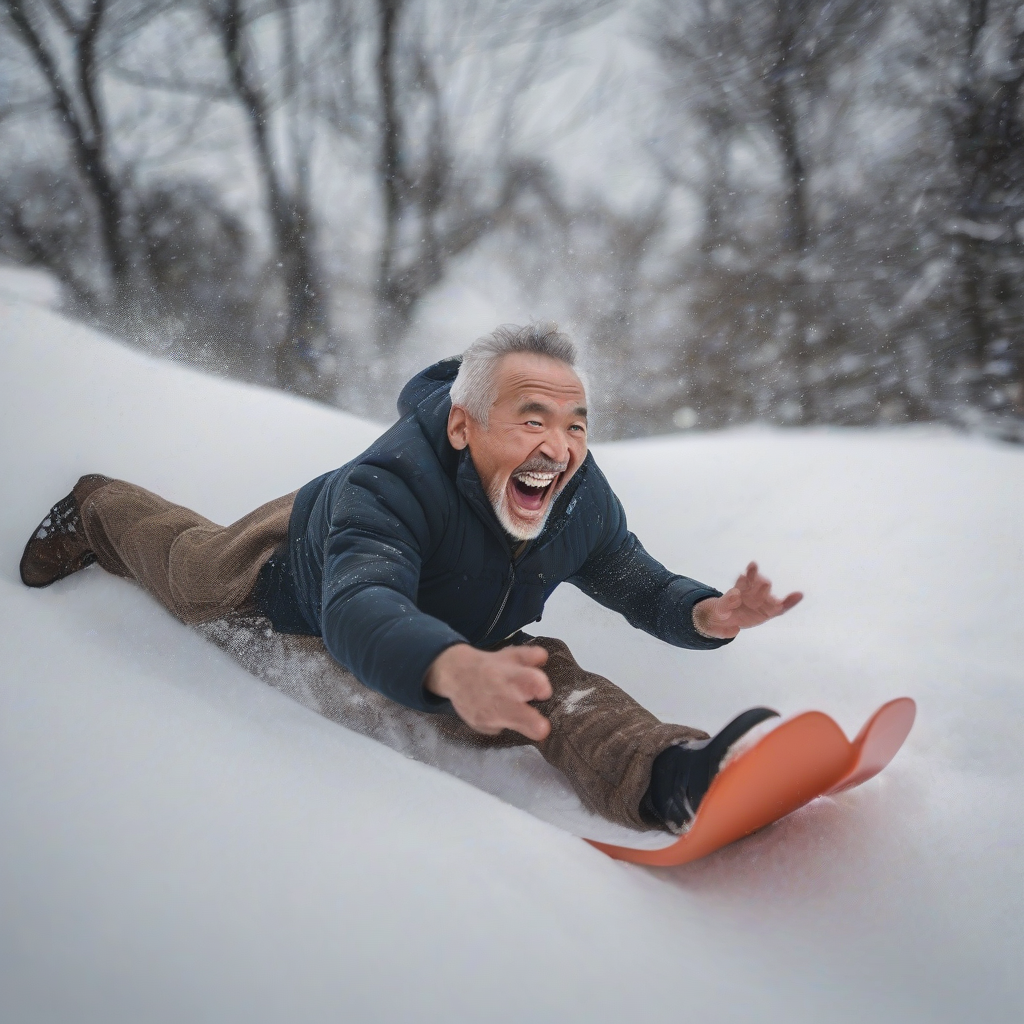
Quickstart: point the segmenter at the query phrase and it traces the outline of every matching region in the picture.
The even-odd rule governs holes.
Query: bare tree
[[[649,24],[648,35],[674,81],[673,98],[702,128],[705,164],[699,190],[706,210],[700,250],[702,268],[710,278],[733,275],[733,284],[740,289],[750,267],[760,301],[768,306],[762,313],[773,325],[768,331],[758,330],[763,344],[773,345],[782,334],[797,376],[788,382],[784,374],[776,380],[784,417],[806,422],[815,417],[811,399],[814,354],[834,332],[819,283],[808,279],[806,265],[818,232],[810,191],[811,132],[818,106],[837,70],[850,61],[877,36],[887,9],[877,0],[689,0],[684,4],[664,3]],[[756,150],[768,141],[775,152],[779,186],[779,230],[773,241],[755,238],[725,211],[727,206],[749,212],[736,198],[743,190],[731,181],[730,159],[738,142]],[[708,335],[713,348],[719,348],[723,340],[718,326]],[[718,309],[724,296],[712,281],[713,306]]]
[[[572,30],[582,17],[607,7],[606,0],[525,0],[501,7],[501,30],[487,24],[499,9],[483,0],[438,4],[425,0],[373,0],[376,14],[376,174],[381,195],[382,225],[376,280],[378,348],[381,353],[392,352],[407,331],[418,303],[445,275],[451,262],[509,219],[519,198],[532,189],[544,189],[544,176],[534,159],[515,149],[517,105],[528,89],[561,64],[553,56],[559,34]],[[476,52],[472,60],[467,57],[470,42]],[[475,133],[477,137],[468,145],[463,137]],[[494,65],[504,69],[501,75],[493,74]],[[506,52],[514,46],[516,53],[510,60]]]
[[[72,164],[94,210],[101,262],[107,279],[99,286],[74,269],[74,265],[46,246],[44,239],[19,220],[17,208],[10,211],[11,229],[21,235],[37,260],[46,263],[65,280],[75,295],[92,306],[123,303],[128,298],[132,266],[130,218],[126,196],[128,173],[119,161],[101,80],[105,64],[125,39],[154,14],[157,4],[140,4],[111,0],[0,0],[2,17],[23,46],[34,67],[56,125],[66,141]]]
[[[943,112],[947,122],[957,183],[956,214],[945,226],[954,239],[963,321],[968,340],[968,357],[976,399],[994,410],[1009,404],[1024,410],[1024,306],[1018,298],[1020,274],[1024,269],[1024,110],[1021,105],[1024,82],[1024,15],[1018,5],[978,0],[964,0],[952,6],[944,5],[923,14],[933,20],[942,15],[955,20],[957,44],[953,68],[955,92],[944,97]]]
[[[285,329],[276,351],[276,369],[279,386],[329,400],[336,385],[331,375],[320,372],[319,357],[329,345],[325,290],[316,249],[316,221],[312,206],[310,167],[312,134],[303,122],[308,113],[294,103],[304,71],[296,20],[296,9],[290,0],[264,5],[238,0],[209,0],[204,8],[224,58],[227,81],[247,123],[263,193],[287,309]],[[280,43],[273,66],[278,82],[261,65],[253,37],[257,23],[274,18]],[[276,105],[286,110],[289,161],[274,148],[272,119]],[[276,98],[271,86],[278,85]]]

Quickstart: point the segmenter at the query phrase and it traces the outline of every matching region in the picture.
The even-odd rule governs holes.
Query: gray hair
[[[460,406],[486,428],[490,409],[495,399],[495,371],[498,361],[504,356],[515,353],[531,353],[555,359],[576,370],[578,355],[575,343],[552,322],[538,322],[523,326],[512,324],[501,325],[490,334],[477,339],[463,354],[460,369],[451,389],[451,404]]]

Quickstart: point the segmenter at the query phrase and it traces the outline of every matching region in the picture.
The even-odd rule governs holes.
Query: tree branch
[[[197,82],[189,82],[178,79],[169,79],[146,73],[138,72],[118,65],[110,69],[110,74],[120,80],[140,88],[192,96],[213,101],[230,101],[233,95],[231,91],[224,87],[215,83]]]

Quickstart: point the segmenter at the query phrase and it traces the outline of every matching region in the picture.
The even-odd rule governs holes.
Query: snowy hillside
[[[716,730],[738,709],[765,702],[787,714],[815,706],[832,714],[851,735],[883,700],[907,693],[919,702],[919,720],[905,748],[881,777],[833,800],[823,799],[759,834],[692,866],[652,871],[611,861],[569,833],[583,812],[532,753],[433,756],[463,778],[437,770],[331,721],[262,683],[131,585],[93,568],[42,592],[21,587],[16,566],[28,532],[83,471],[126,477],[224,523],[358,453],[380,428],[338,412],[140,356],[46,309],[46,293],[9,274],[0,284],[0,488],[0,1020],[13,1022],[514,1021],[1015,1021],[1024,1018],[1024,801],[1023,450],[930,428],[867,432],[750,430],[604,446],[596,453],[645,544],[672,568],[723,586],[754,556],[781,588],[807,591],[801,608],[717,653],[680,652],[641,634],[566,586],[549,605],[542,632],[566,639],[582,663],[617,680],[661,717]]]

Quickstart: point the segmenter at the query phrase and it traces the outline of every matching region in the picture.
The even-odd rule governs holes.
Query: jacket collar
[[[458,461],[456,485],[460,494],[498,538],[511,557],[513,541],[500,525],[490,500],[485,491],[469,452],[468,448],[457,453]]]

